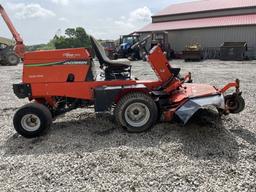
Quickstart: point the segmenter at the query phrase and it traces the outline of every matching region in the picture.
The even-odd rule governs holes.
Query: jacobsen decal
[[[48,66],[63,65],[87,65],[88,63],[88,61],[75,61],[69,60],[71,61],[54,62],[46,63],[30,64],[24,66],[27,67],[41,67]]]

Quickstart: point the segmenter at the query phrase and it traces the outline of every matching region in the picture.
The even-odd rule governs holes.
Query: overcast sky
[[[56,33],[63,33],[66,28],[80,26],[85,28],[88,33],[93,35],[97,38],[106,39],[117,39],[122,34],[127,34],[136,30],[151,22],[151,15],[171,4],[193,0],[0,0],[1,3],[5,8],[25,42],[28,45],[48,42]],[[12,36],[1,18],[0,23],[0,36],[11,38]]]

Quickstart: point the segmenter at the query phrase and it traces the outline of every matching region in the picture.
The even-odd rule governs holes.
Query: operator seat
[[[102,69],[104,66],[106,67],[110,70],[124,70],[132,68],[130,64],[121,63],[123,62],[116,60],[118,61],[111,60],[108,58],[102,45],[92,36],[90,36],[90,38],[93,48],[98,59],[101,67]]]

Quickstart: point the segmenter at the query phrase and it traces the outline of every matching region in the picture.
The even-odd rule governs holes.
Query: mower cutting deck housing
[[[53,119],[60,115],[77,108],[85,108],[91,106],[95,106],[95,112],[113,112],[117,123],[131,132],[142,132],[152,127],[159,119],[163,121],[171,121],[174,116],[178,116],[183,123],[187,123],[194,113],[204,106],[213,105],[222,113],[238,113],[242,111],[244,107],[244,101],[239,90],[239,81],[232,82],[221,89],[205,84],[192,84],[191,76],[190,72],[185,78],[180,78],[179,74],[180,69],[171,67],[160,47],[156,46],[148,53],[148,61],[159,79],[155,81],[134,80],[131,76],[131,65],[120,61],[112,61],[106,55],[102,46],[92,37],[91,38],[93,47],[100,64],[102,71],[100,75],[95,74],[95,67],[93,59],[88,51],[84,48],[46,51],[39,51],[26,53],[24,58],[23,75],[22,83],[13,85],[15,94],[20,98],[28,98],[31,103],[20,108],[16,113],[14,117],[14,127],[18,133],[28,138],[40,136],[50,127]],[[143,48],[149,36],[132,47]],[[232,87],[235,88],[234,94],[226,96],[223,94]]]

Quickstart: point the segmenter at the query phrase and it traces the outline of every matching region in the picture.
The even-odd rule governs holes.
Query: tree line
[[[65,30],[65,35],[55,35],[51,41],[46,44],[40,44],[36,45],[26,46],[26,50],[28,51],[43,50],[62,49],[69,48],[77,48],[81,47],[90,48],[91,46],[89,35],[86,33],[85,29],[81,27],[76,27],[78,28],[69,28]]]

